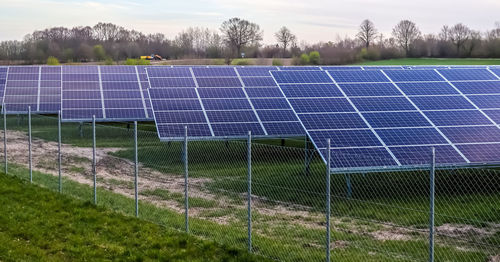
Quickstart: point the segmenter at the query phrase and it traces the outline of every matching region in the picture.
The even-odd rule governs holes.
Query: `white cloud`
[[[0,40],[11,39],[21,39],[22,36],[35,30],[53,26],[63,26],[92,25],[100,21],[110,22],[149,33],[160,32],[171,37],[188,26],[199,26],[217,29],[224,20],[233,17],[240,17],[258,23],[265,32],[264,41],[268,43],[274,42],[273,33],[285,24],[297,34],[300,40],[315,41],[323,41],[334,40],[336,35],[353,35],[362,20],[368,18],[374,21],[380,32],[389,35],[392,27],[401,19],[414,20],[424,33],[438,32],[442,25],[462,22],[475,29],[484,30],[491,28],[498,19],[499,0],[476,0],[473,4],[467,0],[426,0],[412,1],[390,0],[308,0],[193,0],[175,1],[153,0],[106,0],[0,0],[2,7],[0,11]]]

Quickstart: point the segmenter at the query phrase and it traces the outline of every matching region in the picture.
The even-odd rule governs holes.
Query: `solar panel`
[[[146,69],[151,87],[149,91],[160,140],[174,140],[183,139],[184,133],[183,127],[188,125],[188,136],[197,139],[213,139],[225,137],[237,138],[246,136],[249,130],[255,136],[267,136],[279,137],[303,135],[304,131],[297,118],[293,113],[270,74],[269,70],[277,67],[191,67],[180,68],[152,67]]]
[[[0,66],[0,99],[4,99],[3,98],[5,87],[7,75],[8,67],[6,67]]]
[[[148,92],[144,80],[141,76],[143,68],[135,66],[73,66],[75,67],[64,66],[62,69],[62,121],[91,121],[94,114],[97,121],[123,121],[146,120],[152,119],[152,115],[148,110],[148,98],[143,95]]]
[[[8,114],[27,114],[30,106],[33,113],[56,113],[60,110],[61,70],[61,66],[13,66],[9,68],[5,81],[5,89],[3,93],[3,102],[4,106],[3,110]]]
[[[490,144],[500,144],[500,90],[498,79],[494,72],[484,68],[462,69],[434,69],[416,70],[339,70],[317,71],[270,71],[273,77],[314,144],[325,159],[327,138],[331,140],[332,171],[359,170],[364,172],[372,170],[415,167],[428,165],[431,146],[436,148],[437,163],[441,165],[456,165],[479,164],[487,162],[500,162],[500,154],[496,153],[488,154],[479,150],[480,146],[485,146],[485,151],[500,148]]]

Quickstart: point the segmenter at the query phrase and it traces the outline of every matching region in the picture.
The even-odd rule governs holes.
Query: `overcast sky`
[[[335,40],[339,36],[353,36],[362,20],[367,18],[373,21],[378,29],[385,35],[389,35],[393,26],[401,19],[408,19],[414,21],[424,33],[438,32],[442,25],[461,22],[474,29],[483,31],[493,28],[495,22],[500,20],[500,0],[420,0],[416,1],[396,0],[249,0],[182,0],[178,1],[166,0],[112,0],[108,1],[96,0],[83,1],[75,0],[0,0],[0,40],[21,40],[23,36],[36,30],[57,26],[72,27],[82,25],[93,25],[100,21],[114,23],[130,29],[135,29],[147,33],[161,32],[171,38],[183,29],[192,26],[201,26],[217,30],[222,22],[232,17],[240,17],[259,24],[264,31],[264,43],[274,43],[273,35],[281,26],[286,25],[297,35],[300,41],[304,40],[311,42]]]

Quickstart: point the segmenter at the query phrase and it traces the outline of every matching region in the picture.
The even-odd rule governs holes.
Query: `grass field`
[[[373,61],[365,61],[356,64],[363,65],[371,66],[382,65],[500,65],[500,59],[484,59],[462,58],[455,58],[457,59],[449,58],[403,58],[401,59],[393,59]]]
[[[390,240],[378,241],[365,233],[380,230],[384,224],[413,228],[414,233],[426,228],[428,217],[428,171],[414,171],[350,175],[354,189],[351,197],[347,195],[345,175],[333,175],[332,206],[332,216],[340,220],[332,233],[335,240],[350,245],[334,251],[336,258],[351,257],[353,261],[392,261],[386,253],[403,254],[415,258],[426,257],[426,239],[417,233],[411,240],[400,241]],[[246,150],[244,142],[205,141],[189,143],[190,176],[195,179],[209,179],[203,189],[207,193],[234,200],[228,207],[219,206],[212,201],[199,198],[192,199],[193,208],[202,208],[199,216],[219,218],[230,216],[234,218],[229,224],[223,225],[194,218],[191,224],[193,233],[230,245],[245,248],[246,211],[241,206],[246,188]],[[316,157],[311,164],[311,174],[304,175],[304,156],[303,141],[287,141],[293,148],[258,144],[253,145],[253,195],[270,203],[266,208],[271,210],[276,203],[287,203],[309,208],[315,223],[321,224],[324,210],[324,164]],[[436,226],[443,226],[447,224],[460,225],[468,224],[481,229],[488,229],[491,223],[499,223],[500,217],[496,203],[500,202],[500,186],[496,171],[479,170],[450,170],[437,173]],[[321,227],[312,229],[307,226],[290,223],[290,216],[256,214],[253,219],[255,230],[264,233],[256,235],[254,240],[255,252],[264,256],[292,261],[303,261],[304,257],[321,259],[324,254],[323,245],[324,233]],[[139,161],[146,167],[158,170],[170,176],[182,176],[183,170],[181,142],[159,143],[156,134],[144,131],[139,133]],[[442,258],[452,258],[456,261],[486,260],[490,247],[480,251],[474,241],[468,244],[460,243],[465,249],[453,248],[455,241],[466,238],[497,247],[500,243],[500,232],[480,239],[475,236],[463,234],[451,239],[439,237],[438,256]],[[114,126],[97,126],[97,144],[99,148],[109,147],[118,148],[112,155],[133,160],[132,131]],[[181,230],[183,226],[182,214],[143,202],[140,209],[142,218]],[[133,200],[101,188],[99,192],[99,203],[109,208],[121,211],[131,215],[133,211]],[[79,147],[89,147],[91,143],[89,125],[84,126],[83,138],[79,134],[77,124],[63,124],[63,142]],[[33,137],[51,141],[56,141],[56,120],[45,117],[34,117],[33,122]],[[92,199],[91,188],[66,179],[63,187],[65,192],[81,199]],[[155,196],[163,200],[182,202],[182,195],[164,190],[142,190],[142,196]],[[57,179],[49,175],[37,173],[35,182],[53,189],[57,188]],[[15,118],[10,118],[8,124],[12,129],[26,131],[25,122],[18,126]],[[26,177],[27,170],[18,169],[17,175]],[[364,228],[366,232],[352,233],[360,227]],[[280,140],[269,140],[268,144],[279,144]],[[140,130],[150,130],[146,126]]]
[[[220,246],[209,241],[203,241],[171,229],[165,228],[155,224],[122,215],[111,211],[103,207],[96,207],[88,202],[78,200],[35,186],[16,178],[0,174],[0,204],[2,208],[0,215],[0,261],[96,261],[102,260],[141,261],[147,260],[170,261],[262,261],[264,258],[258,258],[247,253],[233,248]]]

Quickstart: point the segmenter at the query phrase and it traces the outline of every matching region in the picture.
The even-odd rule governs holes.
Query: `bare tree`
[[[115,41],[118,37],[120,30],[124,28],[111,23],[104,23],[100,22],[93,27],[94,36],[97,40],[105,42],[108,41]]]
[[[482,41],[482,36],[480,31],[472,30],[471,30],[469,34],[469,39],[465,42],[464,46],[466,50],[466,54],[468,57],[472,57],[473,56],[473,52],[481,45]]]
[[[461,23],[459,23],[450,28],[450,40],[456,48],[457,55],[460,55],[461,50],[466,42],[468,41],[470,37],[471,31],[468,27]]]
[[[417,39],[422,35],[420,31],[414,22],[407,20],[402,20],[393,28],[392,33],[399,45],[405,51],[406,57],[409,54],[413,43]]]
[[[259,25],[240,18],[232,18],[223,22],[220,29],[224,35],[226,41],[230,47],[236,49],[238,56],[241,52],[241,49],[249,44],[256,44],[262,40],[262,32],[260,29]]]
[[[444,25],[441,29],[441,32],[439,34],[439,39],[442,41],[449,41],[450,37],[450,29],[448,25]]]
[[[279,31],[275,33],[275,36],[277,40],[281,45],[283,49],[283,58],[285,55],[287,47],[293,43],[295,40],[296,42],[296,37],[287,27],[283,26],[284,27],[281,27]]]
[[[365,19],[361,24],[359,28],[359,30],[357,34],[357,38],[362,41],[367,49],[368,49],[370,45],[375,39],[378,33],[378,32],[373,22],[367,19]]]

